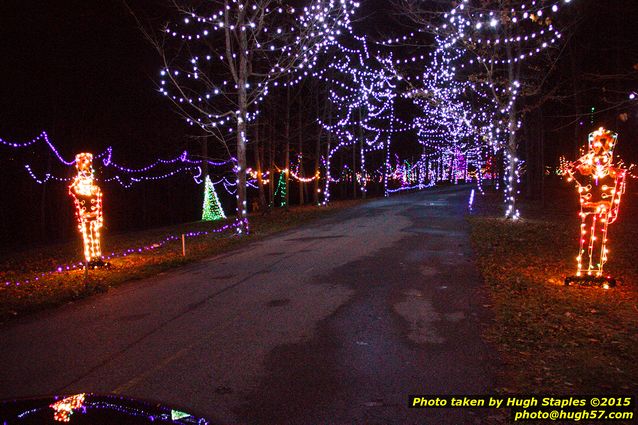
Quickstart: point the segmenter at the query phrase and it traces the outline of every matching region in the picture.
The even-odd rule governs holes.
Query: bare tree
[[[259,105],[268,94],[270,89],[283,83],[291,84],[302,78],[307,71],[314,67],[327,42],[337,37],[344,28],[349,28],[350,17],[356,6],[355,2],[336,0],[313,0],[305,7],[299,10],[275,0],[213,0],[193,7],[191,2],[174,0],[172,3],[181,20],[165,25],[160,37],[149,37],[162,60],[160,90],[172,103],[177,111],[192,125],[198,126],[213,136],[229,157],[236,160],[235,171],[237,178],[237,215],[241,218],[246,215],[246,149],[248,137],[247,125],[259,114]]]
[[[400,0],[399,3],[409,17],[418,25],[421,32],[435,34],[437,38],[437,50],[455,51],[455,58],[445,65],[457,74],[456,78],[489,88],[490,99],[502,113],[504,118],[494,123],[500,134],[505,136],[503,142],[505,165],[505,200],[507,204],[506,216],[515,218],[519,215],[516,206],[517,185],[519,177],[518,141],[517,132],[521,125],[522,115],[525,111],[521,106],[521,99],[526,96],[537,96],[542,89],[551,68],[562,51],[561,46],[564,36],[554,25],[554,19],[564,7],[544,0],[538,1],[531,10],[521,0],[479,0],[457,3],[452,9],[430,12],[415,0]],[[544,62],[545,66],[533,74],[534,78],[528,78],[530,63]]]

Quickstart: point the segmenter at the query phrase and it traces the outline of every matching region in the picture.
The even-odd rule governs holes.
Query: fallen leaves
[[[166,270],[231,249],[242,243],[303,224],[311,220],[356,204],[361,201],[342,201],[323,208],[313,206],[293,207],[288,211],[276,210],[266,216],[256,215],[250,218],[251,235],[244,238],[229,237],[229,233],[222,233],[191,239],[187,242],[187,258],[182,257],[181,241],[170,242],[153,251],[133,254],[111,260],[112,270],[98,269],[90,271],[88,283],[84,281],[84,272],[80,270],[52,274],[26,284],[18,286],[0,284],[0,322],[22,314],[82,298],[105,291],[110,287],[129,281],[156,275]],[[0,266],[0,283],[7,281],[19,281],[30,278],[44,271],[53,270],[59,264],[77,262],[82,249],[78,238],[67,243],[42,247],[23,251],[4,258]],[[222,222],[193,222],[157,229],[114,235],[107,235],[103,245],[108,251],[119,252],[132,247],[149,245],[170,235],[207,230],[221,226]]]
[[[536,215],[531,207],[529,217],[516,224],[490,215],[470,218],[473,242],[478,264],[490,294],[489,305],[494,315],[494,321],[484,332],[484,337],[498,349],[504,365],[499,377],[499,383],[510,391],[524,393],[594,393],[604,390],[638,389],[638,316],[636,308],[638,301],[638,270],[635,259],[636,251],[632,242],[638,235],[638,223],[622,219],[610,229],[612,254],[608,271],[624,280],[618,287],[608,291],[599,288],[565,287],[562,280],[574,269],[575,236],[578,226],[577,218],[565,212],[571,205],[566,201],[564,208],[556,201],[557,212],[540,209]],[[625,209],[626,218],[633,215],[629,204]],[[488,198],[487,202],[500,202],[495,198]]]

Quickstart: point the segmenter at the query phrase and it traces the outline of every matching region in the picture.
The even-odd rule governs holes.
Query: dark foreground
[[[0,398],[76,392],[112,393],[157,400],[208,416],[222,423],[422,423],[455,424],[485,422],[481,411],[407,408],[408,394],[478,394],[492,391],[491,354],[479,337],[479,319],[483,308],[477,292],[481,282],[472,261],[465,214],[469,190],[423,192],[370,202],[300,229],[282,233],[234,251],[146,280],[128,283],[103,295],[0,326]]]

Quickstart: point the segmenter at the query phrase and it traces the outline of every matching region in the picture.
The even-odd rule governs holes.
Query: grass
[[[563,278],[574,273],[579,224],[574,190],[564,184],[547,191],[548,206],[530,203],[521,205],[524,219],[519,222],[506,221],[495,214],[499,200],[494,194],[478,199],[479,216],[471,217],[472,239],[479,268],[485,280],[493,321],[484,331],[484,337],[497,348],[502,362],[498,378],[499,391],[511,393],[598,394],[638,394],[638,273],[637,248],[634,242],[638,237],[638,193],[627,192],[618,222],[610,226],[610,257],[605,271],[620,279],[619,286],[611,289],[563,286]]]
[[[128,281],[140,279],[208,257],[221,253],[272,234],[299,226],[313,220],[357,204],[362,201],[342,201],[333,203],[327,207],[306,206],[302,207],[291,207],[288,212],[278,209],[267,215],[254,215],[250,217],[250,236],[239,237],[232,231],[187,239],[186,246],[187,256],[182,256],[181,241],[172,241],[152,251],[132,254],[110,260],[111,268],[91,270],[86,281],[82,270],[68,271],[50,274],[33,281],[33,276],[56,268],[60,264],[72,264],[80,261],[82,247],[79,239],[67,243],[46,246],[15,253],[6,257],[0,265],[0,282],[32,280],[20,285],[0,285],[0,323],[14,317],[92,295]],[[130,248],[151,245],[171,235],[179,235],[183,233],[213,230],[233,220],[210,222],[196,222],[143,231],[110,235],[103,235],[103,248],[109,252],[120,252]]]

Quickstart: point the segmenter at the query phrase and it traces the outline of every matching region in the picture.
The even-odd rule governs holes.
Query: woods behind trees
[[[348,129],[357,142],[342,145],[331,157],[332,184],[326,185],[326,160],[342,138],[324,126],[334,126],[343,115],[329,93],[339,90],[335,82],[346,84],[351,77],[336,74],[324,81],[311,75],[344,57],[339,51],[332,50],[330,31],[342,38],[365,33],[373,43],[372,50],[383,49],[374,43],[413,32],[419,37],[392,47],[395,60],[417,57],[416,61],[396,66],[395,72],[407,79],[422,75],[434,48],[432,31],[421,31],[433,22],[440,22],[450,7],[447,2],[427,2],[429,10],[412,16],[399,7],[427,4],[415,1],[377,2],[362,5],[361,22],[350,23],[351,10],[332,9],[328,15],[302,19],[303,12],[269,1],[255,2],[272,8],[242,10],[240,2],[207,2],[218,12],[202,15],[215,21],[197,22],[203,16],[180,2],[169,3],[169,26],[145,18],[151,9],[133,9],[136,28],[133,36],[140,40],[139,28],[156,49],[151,60],[155,75],[143,77],[156,83],[157,92],[144,86],[134,94],[168,111],[171,105],[181,119],[178,138],[175,125],[167,133],[164,121],[146,125],[140,113],[128,127],[144,125],[152,128],[148,140],[116,132],[126,118],[111,105],[112,114],[98,113],[100,104],[82,103],[77,132],[67,131],[70,110],[48,106],[54,143],[72,145],[65,154],[113,144],[121,162],[134,166],[157,157],[169,158],[186,149],[212,160],[237,159],[237,168],[203,169],[203,173],[239,181],[239,193],[219,193],[228,215],[232,215],[231,203],[239,207],[240,214],[254,206],[261,211],[288,205],[325,202],[326,187],[331,185],[333,198],[383,195],[386,160],[419,158],[423,150],[416,129],[394,136],[390,149],[362,152],[361,140],[373,140],[376,133],[357,124],[366,120],[365,109],[353,110]],[[630,141],[637,138],[638,103],[627,96],[638,90],[638,36],[634,22],[638,21],[638,4],[631,0],[573,0],[565,12],[550,22],[562,31],[561,42],[537,55],[529,66],[515,66],[513,79],[522,84],[514,114],[519,124],[512,143],[502,145],[521,158],[520,195],[543,200],[545,182],[552,178],[560,156],[575,158],[589,131],[604,125],[620,133],[618,152],[628,163],[636,162],[638,150]],[[2,245],[9,245],[18,239],[28,242],[64,239],[74,236],[73,218],[66,201],[66,186],[52,181],[38,186],[25,174],[20,157],[10,153],[8,165],[2,170],[0,204],[12,206],[0,210]],[[189,177],[160,183],[143,183],[130,189],[106,186],[105,204],[109,231],[147,227],[198,218],[204,188],[195,186]],[[396,112],[404,122],[419,116],[411,101],[401,97],[412,87],[398,84]],[[30,162],[36,172],[61,175],[54,159],[44,156]],[[498,73],[476,72],[473,78],[498,82],[509,81],[509,67],[500,67]],[[466,43],[467,52],[504,60],[508,53]],[[488,8],[507,11],[525,2],[491,1]],[[498,169],[505,149],[493,157],[495,172],[503,176],[505,169]],[[308,28],[322,27],[321,18],[329,22],[328,28],[314,35]],[[30,120],[21,134],[33,134],[33,124]],[[508,32],[506,25],[494,29],[492,36]],[[525,51],[513,42],[511,56]],[[17,190],[26,195],[24,201],[11,195]],[[498,92],[502,104],[509,102],[505,92]],[[250,181],[244,193],[242,179]],[[64,96],[51,96],[59,104]],[[546,21],[534,25],[546,29]],[[366,184],[361,175],[372,177]],[[166,203],[167,192],[174,201]]]

